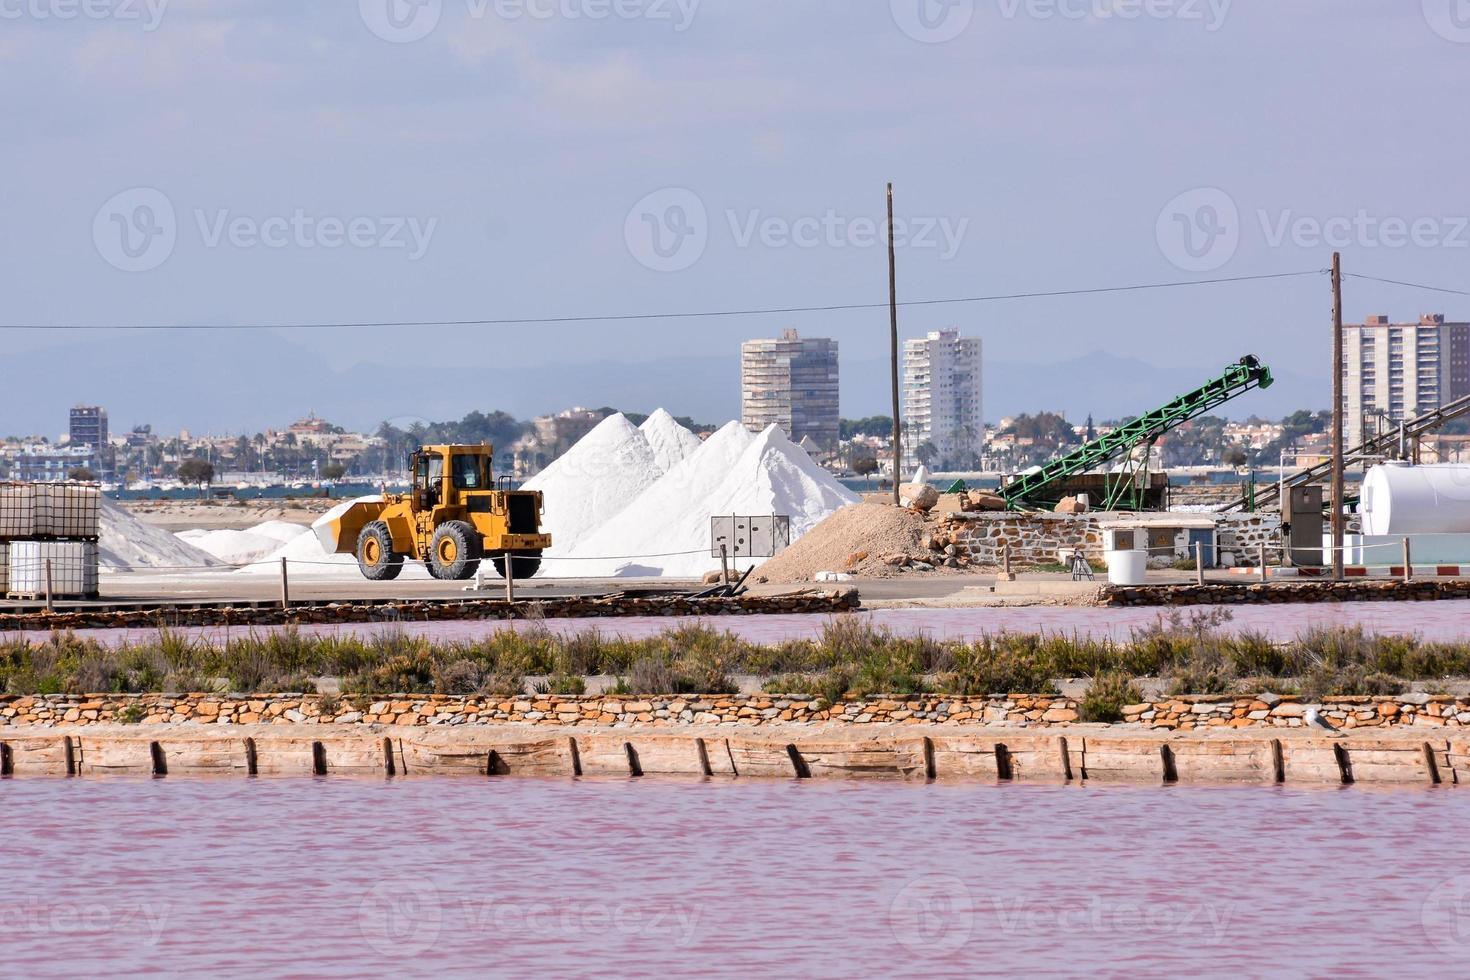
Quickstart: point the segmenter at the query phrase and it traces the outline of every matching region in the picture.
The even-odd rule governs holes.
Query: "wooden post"
[[[896,260],[894,234],[893,186],[891,182],[887,185],[888,242],[890,315],[891,374],[893,425],[892,440],[894,505],[901,505],[900,493],[902,452],[901,437],[898,324],[896,292]]]
[[[720,545],[722,569],[722,581],[727,586],[730,582],[730,573],[728,565],[728,558],[727,545],[723,543]]]
[[[47,558],[44,563],[45,609],[48,614],[54,612],[53,595],[53,559]]]
[[[1263,541],[1259,547],[1259,565],[1261,582],[1265,583],[1268,579],[1267,560],[1267,549],[1266,545]]]
[[[1343,551],[1345,531],[1343,504],[1345,494],[1344,455],[1344,363],[1341,255],[1334,251],[1332,263],[1333,316],[1332,359],[1332,389],[1333,395],[1331,437],[1331,495],[1332,579],[1340,582],[1344,577],[1344,560]]]
[[[1203,542],[1196,541],[1195,546],[1196,574],[1196,584],[1202,586],[1205,584],[1205,580],[1204,549]]]
[[[288,610],[290,603],[288,572],[288,561],[284,556],[281,560],[281,604],[283,610]]]
[[[506,598],[507,602],[514,603],[515,599],[514,580],[514,570],[513,566],[514,556],[512,552],[506,552],[504,561]]]
[[[1010,550],[1008,541],[1003,541],[1001,545],[1001,569],[997,577],[997,581],[1006,582],[1015,581],[1015,576],[1011,570]]]
[[[1411,544],[1410,540],[1407,536],[1403,538],[1402,546],[1403,554],[1403,579],[1406,583],[1412,579],[1412,565]]]

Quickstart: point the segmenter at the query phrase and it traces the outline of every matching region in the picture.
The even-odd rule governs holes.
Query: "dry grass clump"
[[[1054,693],[1057,678],[1092,677],[1098,697],[1125,684],[1119,678],[1161,677],[1171,694],[1293,693],[1316,699],[1331,695],[1401,693],[1411,681],[1440,683],[1470,676],[1470,643],[1429,643],[1413,636],[1375,636],[1358,629],[1311,629],[1281,645],[1258,633],[1227,633],[1228,614],[1171,614],[1120,642],[1059,634],[991,634],[970,642],[894,633],[859,615],[833,617],[815,638],[760,645],[701,624],[681,625],[640,640],[588,630],[560,636],[539,621],[460,642],[433,641],[398,629],[367,635],[312,636],[293,629],[237,636],[216,645],[163,629],[148,640],[112,648],[70,633],[56,633],[44,641],[0,640],[0,691],[7,694],[314,691],[316,677],[340,678],[344,694],[438,693],[510,696],[523,693],[529,676],[543,693],[574,694],[585,691],[587,676],[617,677],[617,690],[635,694],[712,694],[736,691],[733,674],[764,677],[767,692],[827,699],[876,695]]]

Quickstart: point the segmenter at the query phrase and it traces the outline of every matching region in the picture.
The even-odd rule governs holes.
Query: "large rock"
[[[1003,511],[1007,509],[1007,504],[1004,498],[996,494],[980,490],[969,490],[966,495],[968,509],[974,511]]]
[[[1088,509],[1088,505],[1074,496],[1066,496],[1058,503],[1054,509],[1056,513],[1067,515],[1078,515],[1087,513]]]
[[[936,488],[928,484],[903,484],[900,488],[900,494],[901,500],[904,505],[926,513],[934,508],[939,501],[940,495]]]

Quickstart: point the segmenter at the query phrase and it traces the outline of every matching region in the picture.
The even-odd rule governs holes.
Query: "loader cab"
[[[416,509],[427,511],[443,502],[444,456],[424,448],[414,453],[412,459],[412,494]]]
[[[413,454],[412,461],[413,480],[412,489],[413,497],[417,510],[430,510],[439,506],[460,506],[463,502],[463,495],[486,491],[493,489],[493,474],[491,469],[492,447],[462,447],[437,446],[422,448]]]

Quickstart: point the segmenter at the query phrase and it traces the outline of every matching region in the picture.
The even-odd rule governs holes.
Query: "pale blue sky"
[[[80,0],[5,0],[0,5],[4,198],[5,323],[212,323],[457,319],[856,303],[886,299],[885,257],[874,233],[888,179],[918,239],[899,250],[901,297],[918,299],[1324,269],[1332,249],[1315,224],[1342,233],[1348,271],[1470,288],[1465,167],[1470,5],[1454,0],[891,0],[424,0],[421,8],[400,0],[95,0],[77,17]],[[1301,377],[1300,404],[1325,405],[1328,282],[1310,278],[1199,289],[904,310],[905,336],[953,324],[984,337],[992,363],[1048,363],[1103,351],[1170,369],[1213,369],[1249,351]],[[380,365],[386,415],[457,410],[455,399],[419,400],[439,364],[484,372],[462,395],[462,409],[496,407],[500,372],[565,360],[621,362],[647,393],[643,411],[665,402],[662,361],[728,355],[731,371],[708,378],[712,406],[738,404],[733,357],[740,340],[788,327],[841,340],[844,358],[872,361],[887,352],[884,310],[722,320],[330,332],[261,338],[282,356],[321,357],[320,371]],[[76,370],[58,370],[42,401],[0,393],[0,430],[55,429],[54,408],[108,391],[115,426],[148,419],[219,429],[334,407],[261,371],[258,405],[204,398],[171,412],[151,375],[137,396],[119,393],[105,358],[84,358]],[[160,371],[231,372],[218,335],[130,335]],[[1350,281],[1347,314],[1443,312],[1470,319],[1470,301]],[[82,352],[95,334],[4,333],[5,355]],[[882,407],[882,393],[844,392],[845,415]],[[556,388],[554,370],[541,393],[552,405],[597,400]],[[543,409],[518,393],[512,411]],[[1023,407],[987,403],[992,418]]]

